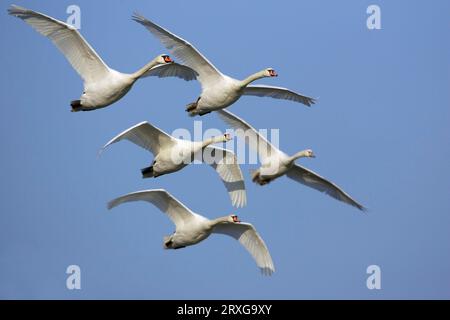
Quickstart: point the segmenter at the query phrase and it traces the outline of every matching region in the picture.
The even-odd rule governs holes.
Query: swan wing
[[[213,230],[213,233],[228,235],[239,241],[251,255],[263,274],[267,275],[271,275],[275,270],[273,262],[266,244],[257,232],[253,225],[246,223],[222,223],[215,226]]]
[[[244,178],[236,157],[234,153],[228,150],[214,146],[207,146],[205,149],[203,160],[213,167],[219,175],[223,182],[230,196],[233,206],[238,207],[244,207],[247,201]],[[210,156],[210,159],[205,159],[205,155]]]
[[[12,5],[9,10],[9,14],[17,17],[23,20],[34,28],[39,33],[49,38],[65,56],[74,69],[76,70],[85,82],[95,81],[103,78],[109,74],[109,68],[90,45],[74,27],[46,15],[24,8],[18,6]]]
[[[157,38],[161,41],[161,42],[172,54],[186,65],[194,70],[198,73],[198,79],[202,84],[204,86],[222,80],[223,76],[218,69],[191,44],[187,41],[136,13],[133,15],[132,19],[145,27]]]
[[[111,209],[123,203],[137,201],[145,201],[150,203],[157,207],[158,209],[167,214],[171,221],[175,224],[177,228],[181,227],[194,217],[194,213],[181,202],[164,189],[155,189],[151,190],[147,190],[130,193],[112,200],[107,205],[108,209]]]
[[[338,200],[353,206],[365,212],[366,208],[360,204],[335,184],[331,182],[312,171],[301,166],[295,164],[292,168],[287,171],[286,176],[296,181],[326,194]]]
[[[247,95],[263,97],[269,97],[277,99],[289,100],[301,103],[307,106],[310,106],[316,102],[315,99],[295,92],[286,88],[273,86],[261,85],[248,85],[244,90],[243,95]]]
[[[126,130],[119,134],[108,142],[100,151],[100,153],[106,148],[111,145],[124,139],[128,140],[141,147],[151,152],[155,155],[159,153],[161,146],[171,145],[175,143],[174,138],[169,135],[160,129],[152,125],[146,121],[144,121]]]
[[[244,135],[245,141],[253,150],[257,151],[259,156],[263,162],[271,155],[280,151],[274,146],[263,136],[254,128],[242,119],[227,110],[222,109],[216,111],[221,119],[228,125],[237,130],[242,130]]]
[[[142,77],[156,76],[160,78],[169,77],[177,77],[183,79],[187,81],[196,80],[198,73],[194,70],[187,66],[175,63],[168,63],[170,64],[159,65],[154,67],[145,73]]]

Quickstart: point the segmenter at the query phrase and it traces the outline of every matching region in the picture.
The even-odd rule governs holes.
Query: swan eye
[[[174,61],[167,55],[165,55],[164,54],[163,59],[166,63],[170,63]]]

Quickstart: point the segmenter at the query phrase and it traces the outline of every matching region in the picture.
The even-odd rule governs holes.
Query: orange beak
[[[174,61],[168,56],[164,56],[164,61],[167,63],[171,63]]]
[[[270,70],[269,73],[271,77],[277,77],[278,75],[275,70]]]

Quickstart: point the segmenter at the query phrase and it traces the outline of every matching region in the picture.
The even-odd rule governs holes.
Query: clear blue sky
[[[69,103],[82,93],[82,81],[51,42],[5,11],[12,2],[0,1],[1,72],[0,77],[1,190],[0,213],[0,298],[140,298],[161,299],[182,298],[269,299],[334,298],[450,298],[450,124],[450,43],[448,39],[450,24],[450,1],[193,1],[19,1],[15,3],[65,20],[67,5],[78,4],[82,12],[82,34],[112,68],[126,72],[135,71],[165,49],[149,32],[129,18],[135,10],[195,44],[222,71],[239,79],[267,67],[275,68],[280,76],[263,83],[284,86],[320,98],[312,109],[290,102],[252,97],[243,98],[229,109],[258,128],[280,128],[281,149],[289,153],[312,147],[318,158],[298,162],[334,181],[371,209],[367,215],[283,177],[265,188],[252,184],[248,171],[256,166],[241,166],[247,178],[248,206],[236,211],[213,170],[206,166],[191,166],[181,172],[154,180],[142,180],[139,169],[148,165],[152,155],[126,141],[113,146],[98,160],[97,150],[117,133],[145,119],[170,132],[177,128],[193,129],[193,119],[186,116],[184,105],[195,100],[201,90],[197,82],[150,78],[139,81],[126,97],[110,107],[92,112],[71,113]],[[162,237],[174,231],[171,222],[155,208],[145,203],[134,203],[107,212],[106,202],[126,192],[164,187],[196,212],[212,218],[233,212],[256,226],[268,245],[277,269],[272,277],[262,277],[248,253],[233,239],[216,235],[196,246],[176,251],[162,250]],[[374,2],[382,9],[382,31],[369,31],[366,27],[366,7]],[[73,264],[81,266],[82,290],[66,290],[66,266]],[[382,271],[382,290],[366,289],[366,266],[378,264]],[[202,118],[204,128],[227,129],[214,113]]]

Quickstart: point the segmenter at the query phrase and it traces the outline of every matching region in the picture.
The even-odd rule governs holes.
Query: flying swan
[[[141,170],[143,178],[147,178],[156,177],[178,171],[190,164],[195,159],[202,160],[213,167],[219,175],[223,182],[229,194],[232,204],[237,207],[242,207],[246,205],[246,195],[244,179],[236,157],[233,152],[213,145],[211,144],[229,141],[231,138],[229,134],[214,137],[201,141],[193,141],[178,139],[171,136],[162,130],[144,121],[124,131],[109,141],[100,151],[101,152],[110,145],[125,139],[149,151],[155,156],[152,165]]]
[[[65,56],[74,69],[75,69],[84,81],[84,90],[79,100],[75,100],[71,102],[72,111],[89,111],[108,106],[122,98],[131,88],[136,81],[143,77],[153,76],[164,77],[175,76],[188,81],[196,78],[196,73],[191,69],[185,66],[173,62],[169,56],[164,54],[158,56],[139,70],[131,74],[125,74],[109,68],[101,58],[77,30],[72,26],[49,16],[24,8],[14,5],[8,9],[9,14],[21,19],[33,27],[36,31],[50,39]]]
[[[192,211],[168,192],[163,189],[157,189],[134,192],[117,198],[108,203],[108,210],[126,202],[139,201],[146,201],[152,204],[162,211],[166,213],[176,227],[175,231],[172,235],[164,237],[164,241],[163,245],[165,249],[178,249],[199,243],[209,237],[211,233],[228,235],[239,241],[251,255],[264,275],[271,275],[275,270],[271,256],[266,245],[252,224],[241,222],[236,215],[230,215],[210,220]]]
[[[153,35],[157,37],[170,52],[187,66],[193,69],[198,74],[197,78],[200,82],[202,87],[202,93],[196,102],[187,105],[186,111],[190,113],[191,116],[207,114],[213,111],[225,108],[237,101],[243,95],[248,95],[289,100],[302,103],[305,105],[310,106],[315,103],[314,99],[297,93],[285,88],[263,85],[249,85],[254,81],[266,77],[276,77],[277,74],[274,69],[268,68],[256,73],[241,81],[223,74],[190,43],[158,25],[148,20],[139,14],[134,14],[133,19],[147,28]]]
[[[236,130],[241,130],[248,138],[244,139],[249,146],[257,151],[261,162],[261,167],[253,172],[252,176],[252,180],[260,185],[264,185],[269,183],[279,177],[285,175],[289,178],[326,194],[338,200],[365,211],[366,209],[335,184],[329,181],[312,171],[299,165],[295,164],[296,160],[303,157],[315,157],[313,151],[309,149],[301,151],[291,156],[289,156],[274,146],[251,126],[243,120],[230,112],[223,110],[219,110],[218,112],[223,121]]]

